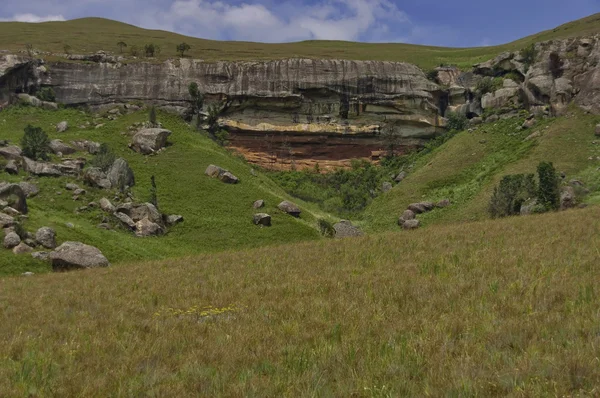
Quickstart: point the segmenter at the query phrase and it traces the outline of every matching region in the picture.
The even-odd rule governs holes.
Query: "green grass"
[[[0,390],[4,396],[120,396],[379,397],[420,396],[479,397],[597,396],[600,383],[600,313],[598,259],[600,240],[600,209],[595,207],[583,210],[427,228],[340,241],[321,241],[199,256],[183,259],[141,263],[88,271],[0,279]]]
[[[62,54],[64,44],[71,45],[73,53],[89,53],[102,50],[118,53],[117,43],[124,40],[129,46],[136,45],[142,48],[147,43],[157,43],[162,49],[159,59],[176,57],[176,45],[184,41],[192,46],[191,52],[185,55],[209,61],[265,60],[304,57],[309,58],[402,61],[415,64],[424,69],[431,69],[441,64],[454,64],[466,69],[475,63],[485,61],[504,51],[517,51],[532,43],[548,40],[595,34],[600,32],[600,14],[596,14],[507,44],[498,46],[471,48],[448,48],[395,43],[374,44],[336,41],[307,41],[294,43],[274,44],[214,41],[188,37],[164,31],[147,30],[119,22],[97,18],[88,18],[63,22],[51,22],[36,24],[9,22],[0,22],[0,48],[15,51],[24,50],[26,44],[30,42],[36,49]]]
[[[108,143],[117,155],[127,159],[135,173],[136,185],[133,190],[137,201],[149,200],[150,176],[155,175],[158,188],[158,199],[161,211],[168,214],[182,214],[186,222],[174,227],[165,237],[140,239],[124,231],[105,231],[97,228],[103,215],[99,209],[79,215],[74,214],[77,208],[105,196],[112,200],[113,193],[90,188],[83,201],[75,202],[64,188],[65,182],[78,182],[68,178],[36,178],[32,181],[41,187],[41,195],[29,200],[30,214],[25,226],[31,232],[42,226],[49,226],[56,229],[59,241],[75,240],[98,246],[112,263],[118,263],[146,259],[163,259],[219,250],[281,244],[289,242],[318,238],[315,216],[326,216],[300,202],[304,212],[299,220],[282,213],[275,207],[286,197],[283,191],[261,173],[254,177],[248,164],[224,150],[202,134],[191,129],[177,117],[161,113],[158,120],[174,133],[170,139],[173,145],[157,156],[145,157],[132,151],[127,147],[131,137],[122,134],[132,123],[147,120],[146,111],[124,116],[115,121],[102,120],[104,128],[80,130],[77,126],[93,119],[91,115],[72,109],[53,112],[30,108],[14,107],[0,113],[0,136],[18,144],[23,134],[23,128],[29,123],[43,128],[52,139],[59,138],[66,142],[76,139],[86,139]],[[29,255],[16,256],[3,248],[0,252],[0,274],[11,274],[27,271],[43,271],[46,266],[31,259]],[[227,185],[203,175],[208,164],[216,164],[231,171],[241,179],[241,184]],[[273,227],[260,229],[252,224],[253,201],[264,198],[268,206],[262,210],[273,216]],[[54,126],[62,120],[67,120],[71,127],[66,133],[56,133]],[[3,174],[2,180],[19,182],[27,177],[23,172],[18,176]],[[76,228],[68,228],[65,223],[73,223]]]
[[[540,121],[536,126],[526,131],[519,130],[523,119],[510,119],[480,126],[472,133],[463,131],[431,153],[419,158],[413,170],[405,180],[390,192],[375,199],[366,210],[364,216],[365,228],[370,231],[382,231],[397,228],[396,221],[409,204],[417,201],[449,198],[454,203],[451,207],[429,213],[419,217],[426,224],[461,222],[487,219],[488,204],[494,188],[505,174],[535,173],[538,162],[551,160],[559,171],[567,173],[567,180],[582,176],[585,182],[594,182],[593,173],[600,165],[596,157],[600,155],[600,149],[593,134],[594,127],[600,120],[598,116],[588,115],[573,107],[571,114],[565,117]],[[542,131],[542,137],[529,141],[523,141],[526,136],[536,131]]]

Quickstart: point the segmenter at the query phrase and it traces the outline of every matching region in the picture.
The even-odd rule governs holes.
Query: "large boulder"
[[[35,184],[27,182],[21,182],[17,185],[19,185],[25,194],[27,198],[31,198],[37,196],[40,192],[40,191],[39,187]]]
[[[135,225],[135,235],[139,237],[144,237],[155,236],[159,235],[163,233],[163,228],[158,224],[154,222],[147,218],[137,221]]]
[[[15,203],[11,203],[11,207],[17,210],[22,214],[27,214],[28,208],[26,199],[27,197],[25,193],[21,187],[17,184],[0,184],[0,199],[4,199],[7,201],[8,198],[12,198]]]
[[[66,121],[62,121],[56,125],[56,130],[59,134],[60,133],[67,131],[68,127],[68,122]]]
[[[205,171],[205,174],[213,178],[217,178],[221,181],[225,183],[232,184],[236,184],[240,181],[238,178],[227,170],[215,165],[209,165]]]
[[[171,131],[160,128],[147,128],[149,129],[144,129],[135,134],[130,145],[133,150],[142,154],[147,155],[154,153],[166,146],[168,137],[172,134]]]
[[[113,214],[116,210],[115,206],[106,198],[102,198],[103,199],[100,199],[99,204],[100,208],[105,212]]]
[[[35,235],[35,239],[37,243],[48,249],[53,249],[57,247],[56,238],[56,232],[51,228],[47,227],[43,227],[38,229]]]
[[[162,222],[162,216],[158,210],[153,204],[149,203],[145,203],[138,205],[134,205],[131,209],[128,215],[136,222],[147,219],[154,223],[161,224]]]
[[[29,173],[37,176],[46,177],[60,177],[62,174],[58,167],[52,163],[40,162],[35,161],[24,156],[23,161],[24,170]]]
[[[17,146],[11,145],[3,147],[0,147],[0,157],[2,157],[8,160],[17,160],[21,159],[22,153],[22,149]]]
[[[22,254],[31,253],[33,250],[33,248],[25,243],[23,242],[22,242],[17,245],[17,246],[13,248],[13,253],[17,255]]]
[[[11,227],[15,225],[15,221],[13,217],[5,214],[4,213],[0,213],[0,228],[6,228]]]
[[[7,249],[12,249],[17,246],[21,243],[21,239],[19,235],[17,233],[13,232],[9,232],[5,237],[3,242],[3,246]]]
[[[335,231],[335,238],[343,238],[363,236],[363,232],[357,227],[353,225],[350,221],[346,220],[341,220],[340,222],[335,224],[333,227]]]
[[[19,172],[19,164],[14,160],[9,160],[5,166],[4,169],[8,174],[17,175]]]
[[[278,206],[279,209],[284,212],[297,218],[301,215],[301,211],[297,205],[291,202],[287,201],[282,201]]]
[[[410,210],[417,214],[420,214],[428,212],[434,209],[435,207],[434,203],[428,202],[421,202],[417,203],[409,204],[408,209]]]
[[[407,221],[415,220],[416,219],[416,215],[414,211],[410,210],[406,210],[399,218],[398,223],[401,226],[403,226],[406,222]]]
[[[114,215],[123,225],[129,229],[134,230],[136,229],[136,224],[131,217],[130,217],[126,214],[118,211],[114,213]]]
[[[100,188],[105,189],[111,189],[112,185],[106,174],[99,168],[93,167],[85,170],[83,178],[84,178],[84,182],[91,186]]]
[[[258,213],[253,216],[253,221],[255,225],[266,226],[268,227],[271,226],[271,217],[269,214],[263,213]]]
[[[50,145],[49,143],[50,148],[54,154],[70,155],[76,152],[76,150],[63,142],[63,141],[59,139],[57,139],[50,141]]]
[[[407,230],[411,230],[419,228],[420,224],[420,222],[418,219],[414,219],[412,220],[408,220],[403,223],[402,227]]]
[[[129,166],[127,161],[122,158],[117,158],[107,173],[107,177],[112,187],[123,191],[135,185],[135,179],[134,174],[132,170]]]
[[[48,257],[51,262],[52,266],[55,271],[62,271],[74,269],[84,269],[100,267],[106,267],[110,265],[110,263],[100,250],[95,247],[78,242],[65,242],[53,251]]]

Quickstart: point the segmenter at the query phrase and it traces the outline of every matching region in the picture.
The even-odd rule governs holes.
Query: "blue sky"
[[[453,0],[447,1],[425,0],[158,0],[0,0],[0,20],[15,20],[27,22],[41,22],[49,20],[62,20],[93,16],[115,19],[147,28],[162,29],[193,36],[213,39],[282,42],[315,39],[332,39],[377,42],[398,42],[461,47],[499,44],[511,41],[600,11],[600,0],[514,0],[494,1]]]

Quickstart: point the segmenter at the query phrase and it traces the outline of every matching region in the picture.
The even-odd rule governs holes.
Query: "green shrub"
[[[534,63],[537,56],[537,52],[534,44],[532,44],[520,51],[520,54],[523,60],[523,63],[525,67],[525,72],[529,71],[530,66]]]
[[[328,220],[324,219],[320,218],[322,219],[318,219],[318,227],[321,235],[325,237],[329,237],[331,238],[335,236],[335,230],[333,226]]]
[[[498,186],[494,188],[494,191],[490,201],[488,209],[489,213],[492,218],[505,217],[520,214],[520,210],[523,203],[527,200],[535,196],[536,192],[536,188],[535,179],[533,174],[519,174],[515,175],[507,175],[503,177]]]
[[[220,146],[227,146],[229,143],[229,133],[225,130],[220,130],[214,134],[215,140]]]
[[[106,172],[107,172],[116,160],[116,155],[112,151],[106,143],[102,143],[100,147],[99,151],[94,157],[91,161],[91,166],[99,168]]]
[[[466,116],[462,114],[460,114],[453,112],[448,112],[446,116],[447,120],[448,120],[447,125],[447,129],[451,131],[461,131],[466,129],[468,125],[468,120]]]
[[[23,153],[25,156],[34,160],[48,160],[49,158],[48,154],[50,150],[49,145],[49,139],[46,133],[41,128],[28,125],[24,130],[24,135],[21,141],[22,149]]]
[[[477,83],[476,90],[480,95],[484,95],[495,91],[503,87],[503,78],[499,77],[494,78],[490,77],[485,77]]]
[[[548,210],[557,210],[560,205],[560,199],[559,178],[553,165],[551,162],[541,162],[538,166],[537,170],[538,172],[539,185],[538,196],[539,203],[544,206]]]
[[[191,48],[192,47],[188,44],[184,42],[179,44],[178,44],[176,48],[178,54],[179,53],[181,57],[184,57],[185,52],[190,50]]]
[[[439,74],[438,70],[434,69],[427,71],[426,74],[427,79],[433,82],[438,83],[438,74]]]
[[[56,98],[55,93],[52,87],[43,87],[37,91],[35,96],[39,99],[43,101],[51,102],[55,102]]]

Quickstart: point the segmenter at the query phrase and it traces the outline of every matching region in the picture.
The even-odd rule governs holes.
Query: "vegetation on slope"
[[[517,51],[539,41],[600,33],[600,14],[596,14],[561,26],[505,45],[474,48],[448,48],[395,43],[376,44],[335,41],[307,41],[295,43],[273,44],[213,41],[188,37],[164,31],[147,30],[119,22],[97,18],[88,18],[62,22],[51,22],[36,24],[9,22],[0,22],[0,48],[15,51],[25,50],[27,44],[31,44],[34,49],[56,53],[63,53],[65,44],[70,45],[70,51],[74,53],[91,53],[101,50],[119,53],[120,49],[118,43],[125,42],[129,47],[135,46],[141,50],[148,44],[155,44],[162,48],[156,59],[164,59],[179,56],[177,46],[184,41],[192,46],[185,56],[211,61],[226,60],[266,60],[303,57],[308,58],[401,61],[415,64],[424,69],[431,69],[441,64],[453,64],[467,68],[475,63],[485,61],[504,51]]]
[[[117,155],[126,159],[134,171],[137,183],[133,190],[137,201],[146,202],[150,197],[151,176],[155,174],[160,208],[165,214],[182,214],[185,219],[184,223],[173,228],[168,235],[157,238],[137,238],[124,231],[107,231],[96,228],[104,216],[99,209],[87,213],[75,214],[77,208],[105,196],[111,199],[114,193],[86,187],[88,194],[80,201],[75,202],[64,188],[67,182],[75,182],[83,186],[81,181],[69,178],[35,178],[30,181],[40,186],[41,193],[28,201],[30,210],[25,227],[32,232],[43,225],[55,228],[60,242],[74,240],[98,246],[112,263],[128,262],[136,260],[181,257],[202,252],[276,244],[317,238],[316,221],[310,206],[302,206],[304,212],[299,220],[282,213],[275,208],[285,197],[284,191],[262,174],[252,175],[250,166],[238,158],[232,156],[204,135],[187,126],[179,117],[159,113],[158,120],[174,133],[170,138],[172,145],[157,156],[146,157],[130,150],[127,146],[131,139],[129,135],[122,134],[133,123],[147,120],[147,112],[125,115],[114,121],[101,120],[103,127],[83,129],[77,127],[92,119],[93,115],[74,109],[67,109],[53,112],[27,107],[12,107],[0,113],[0,137],[19,145],[25,127],[29,124],[43,128],[53,140],[58,138],[67,143],[76,139],[85,139],[108,144]],[[48,266],[26,255],[16,256],[7,250],[0,249],[0,274],[12,274],[27,271],[41,271]],[[241,184],[229,185],[205,176],[204,171],[209,164],[215,164],[230,170],[241,179]],[[273,227],[259,228],[252,224],[253,202],[264,198],[267,208],[260,210],[273,215]],[[21,182],[28,177],[22,172],[17,177],[3,173],[1,181]],[[57,133],[54,126],[63,120],[67,120],[71,126],[67,132]],[[69,228],[66,223],[73,223],[75,228]]]
[[[447,226],[346,240],[302,243],[275,248],[263,248],[81,272],[0,279],[0,391],[9,396],[346,396],[369,397],[427,396],[596,396],[600,379],[598,368],[600,309],[598,290],[597,254],[600,243],[600,210],[595,207],[583,210]]]

